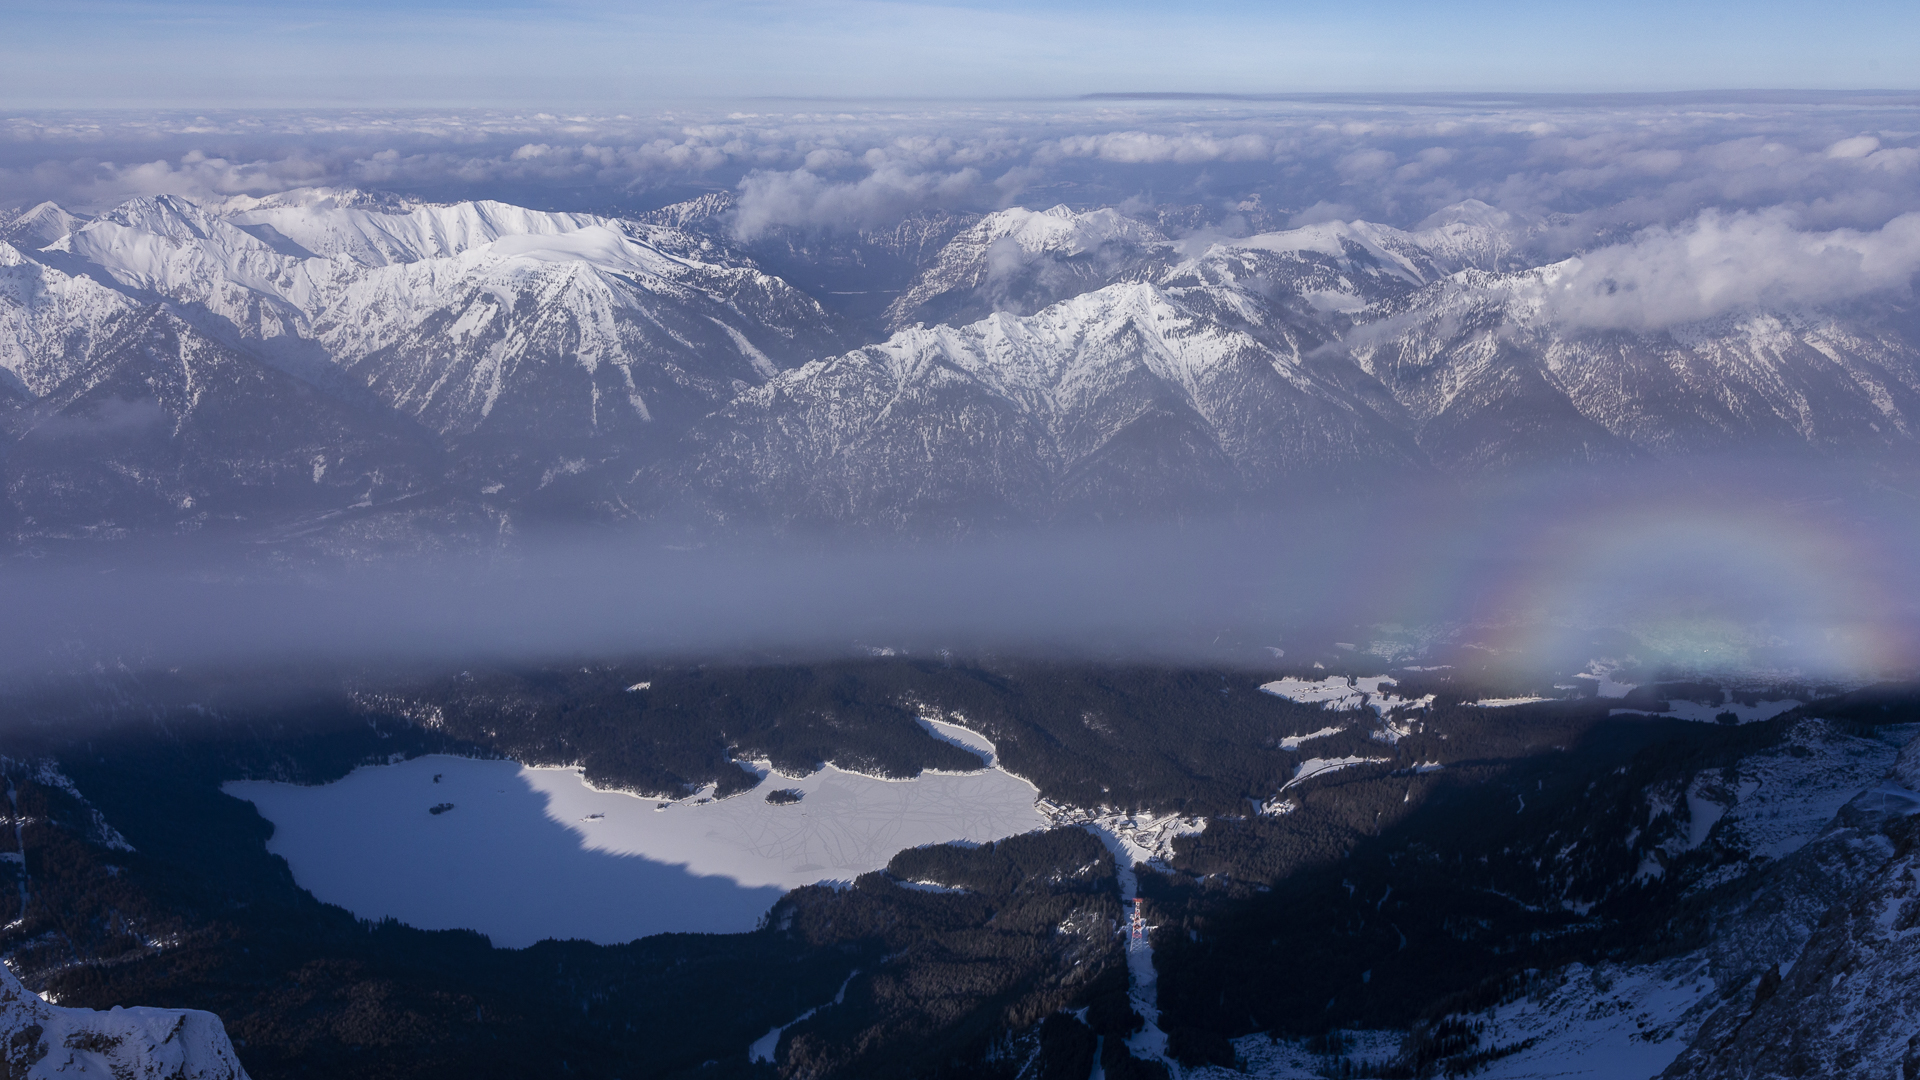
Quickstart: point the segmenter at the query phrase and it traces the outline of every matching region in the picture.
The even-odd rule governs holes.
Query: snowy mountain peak
[[[1512,269],[1514,257],[1527,239],[1542,226],[1541,220],[1498,209],[1478,200],[1470,199],[1435,212],[1414,227],[1409,237],[1447,270],[1470,268],[1491,271]]]
[[[194,203],[179,196],[160,195],[136,198],[113,207],[97,219],[93,226],[115,225],[176,241],[208,239],[217,227],[217,217]]]
[[[34,396],[44,395],[88,365],[97,350],[139,306],[120,293],[86,276],[72,276],[40,263],[12,245],[0,241],[0,368]]]
[[[1324,255],[1348,266],[1357,254],[1364,256],[1381,269],[1414,284],[1423,283],[1432,276],[1432,269],[1421,248],[1400,230],[1363,221],[1346,222],[1329,221],[1280,232],[1262,234],[1223,243],[1228,248],[1289,254],[1308,253]]]
[[[750,490],[777,516],[897,521],[913,527],[950,528],[957,518],[1158,512],[1170,506],[1217,509],[1250,492],[1269,492],[1311,470],[1405,465],[1411,449],[1337,381],[1324,381],[1287,351],[1196,311],[1150,281],[1112,283],[1023,316],[999,311],[967,325],[909,326],[885,342],[785,372],[708,419],[699,438],[713,453],[703,460],[700,479],[718,498],[737,499]]]
[[[593,215],[542,212],[488,200],[444,205],[417,205],[406,209],[341,206],[328,202],[305,206],[263,207],[232,214],[229,220],[243,229],[266,229],[315,257],[347,259],[361,266],[374,267],[456,256],[509,236],[558,235],[609,222]]]
[[[738,204],[738,197],[730,190],[705,194],[638,215],[638,220],[645,223],[679,229],[687,229],[712,225],[735,210]]]
[[[0,239],[31,250],[37,250],[55,242],[85,223],[86,219],[72,214],[51,201],[44,201],[14,215],[0,224]]]
[[[1413,227],[1413,232],[1422,233],[1453,226],[1460,226],[1490,231],[1503,231],[1521,227],[1524,223],[1515,214],[1494,207],[1478,199],[1467,199],[1436,211]]]
[[[403,213],[424,204],[419,200],[386,192],[324,186],[293,189],[263,196],[235,195],[211,206],[214,211],[223,215],[243,213],[251,211],[293,208],[377,210],[393,213]]]
[[[682,261],[666,256],[653,247],[637,241],[624,232],[603,224],[590,224],[570,231],[549,233],[516,233],[502,236],[486,245],[489,254],[505,259],[517,259],[537,263],[581,263],[614,273],[654,275],[668,273]]]
[[[1025,314],[1119,280],[1144,280],[1172,257],[1172,246],[1157,229],[1110,208],[1082,212],[1060,205],[1040,212],[1016,207],[990,214],[955,235],[888,310],[890,324],[896,329],[922,322],[969,323],[997,310]]]
[[[1024,252],[1079,255],[1115,241],[1141,244],[1163,242],[1166,238],[1153,226],[1128,217],[1110,207],[1085,212],[1075,211],[1063,204],[1040,212],[1017,207],[990,214],[955,240],[957,244],[970,240],[989,243],[1004,239],[1011,240]]]

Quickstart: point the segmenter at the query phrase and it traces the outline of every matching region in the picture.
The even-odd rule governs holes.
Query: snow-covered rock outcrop
[[[248,1078],[219,1017],[206,1011],[139,1007],[100,1011],[51,1005],[23,987],[10,970],[0,964],[0,1059],[5,1077],[32,1080],[241,1080]]]

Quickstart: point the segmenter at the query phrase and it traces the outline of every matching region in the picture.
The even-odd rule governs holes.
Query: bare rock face
[[[219,1017],[204,1011],[135,1007],[99,1011],[50,1005],[26,989],[10,971],[0,964],[0,1078],[7,1080],[39,1080],[52,1077],[106,1080],[243,1080],[247,1078]]]

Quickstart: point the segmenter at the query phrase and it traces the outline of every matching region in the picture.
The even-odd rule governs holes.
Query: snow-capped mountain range
[[[635,219],[540,211],[488,201],[437,205],[354,191],[310,190],[205,203],[169,196],[137,199],[90,218],[47,203],[0,217],[0,377],[8,531],[52,538],[237,523],[248,529],[333,517],[504,521],[546,514],[607,519],[689,514],[714,522],[806,522],[952,532],[1003,522],[1152,517],[1259,504],[1302,479],[1479,474],[1532,465],[1574,466],[1755,449],[1912,461],[1920,396],[1920,339],[1902,302],[1787,311],[1744,310],[1661,331],[1572,328],[1552,305],[1570,263],[1526,264],[1529,222],[1468,202],[1411,229],[1341,221],[1239,237],[1169,230],[1109,207],[915,218],[888,233],[817,240],[789,230],[737,237],[730,199],[716,195]],[[884,311],[835,298],[891,295]]]

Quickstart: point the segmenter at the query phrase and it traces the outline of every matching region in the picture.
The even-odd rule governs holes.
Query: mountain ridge
[[[1021,523],[1155,518],[1284,506],[1301,484],[1464,481],[1538,468],[1585,471],[1729,452],[1861,458],[1899,472],[1919,463],[1920,343],[1902,301],[1734,311],[1666,328],[1584,326],[1562,304],[1579,259],[1528,260],[1541,223],[1468,201],[1409,228],[1335,220],[1243,236],[1156,224],[1107,207],[935,215],[855,236],[782,230],[742,237],[737,198],[714,194],[633,218],[533,210],[493,201],[435,204],[359,191],[307,190],[202,203],[168,195],[136,199],[89,218],[43,203],[7,218],[0,258],[0,366],[12,376],[14,409],[53,396],[124,323],[156,304],[199,338],[277,370],[375,425],[397,423],[439,449],[439,486],[468,511],[531,522],[549,514],[601,522],[679,516],[727,528],[746,522],[950,534]],[[816,288],[840,279],[897,284],[884,311],[854,319],[765,268],[782,260],[807,270]],[[404,537],[413,509],[390,521]]]

